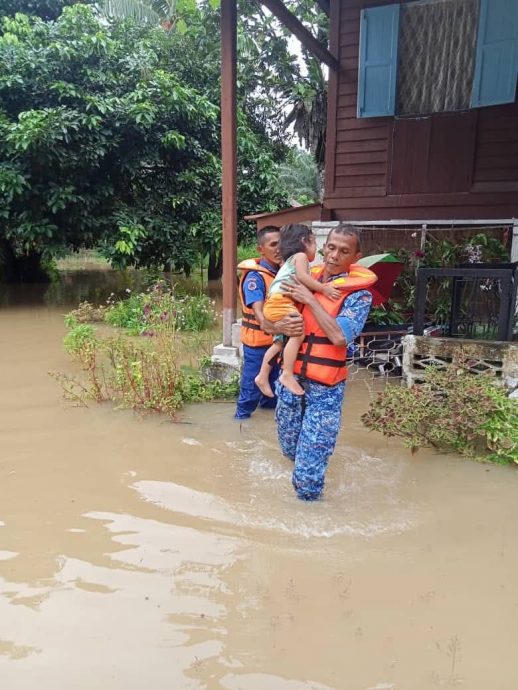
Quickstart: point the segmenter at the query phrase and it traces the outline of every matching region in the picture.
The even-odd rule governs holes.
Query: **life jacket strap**
[[[255,330],[261,330],[261,329],[258,323],[254,321],[252,321],[243,316],[241,324],[243,327],[248,328]]]
[[[320,357],[315,356],[310,354],[302,353],[297,356],[297,360],[302,361],[303,363],[303,370],[307,370],[307,364],[310,363],[322,365],[331,367],[336,368],[342,368],[346,367],[346,362],[342,360],[338,360],[330,358]]]
[[[305,343],[322,344],[332,345],[332,342],[327,337],[314,335],[313,334],[305,337],[303,342]]]

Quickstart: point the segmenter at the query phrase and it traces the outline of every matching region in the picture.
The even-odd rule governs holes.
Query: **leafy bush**
[[[256,245],[252,244],[253,245],[239,245],[237,249],[237,260],[238,264],[243,261],[249,259],[256,258],[258,255],[258,251]]]
[[[206,380],[203,370],[184,372],[179,365],[178,341],[174,331],[165,329],[157,332],[157,337],[152,340],[137,341],[121,336],[99,338],[92,326],[77,323],[64,338],[65,348],[74,358],[86,376],[86,381],[60,373],[52,374],[62,385],[65,399],[85,406],[91,400],[99,402],[110,400],[118,403],[121,407],[144,411],[157,411],[173,417],[179,408],[186,403],[234,398],[238,390],[238,376],[228,383]]]
[[[70,328],[73,328],[77,323],[100,322],[104,321],[105,317],[105,306],[94,307],[89,301],[82,301],[76,309],[65,315],[65,325]]]
[[[430,368],[426,371],[426,381],[409,389],[401,386],[388,386],[372,401],[369,409],[361,418],[369,429],[379,431],[389,437],[400,436],[414,453],[420,447],[429,445],[444,451],[454,451],[471,456],[482,455],[495,462],[518,464],[518,403],[508,398],[504,389],[498,386],[492,378],[484,375],[474,375],[460,368],[458,364],[453,364],[445,370]]]
[[[140,295],[131,295],[126,299],[118,301],[108,307],[105,314],[105,321],[110,325],[128,330],[131,334],[140,335],[145,329],[144,314],[142,300]]]
[[[382,305],[372,308],[369,314],[368,322],[377,325],[389,325],[405,323],[405,319],[402,314],[402,309],[399,304],[389,300],[386,305]]]
[[[147,292],[133,294],[128,290],[128,297],[114,301],[110,298],[108,306],[95,307],[88,302],[82,302],[79,307],[66,315],[65,322],[68,327],[73,327],[77,323],[104,321],[112,326],[123,328],[133,335],[154,335],[157,331],[165,328],[196,333],[207,329],[215,323],[216,315],[213,302],[205,295],[180,295],[163,280],[152,285]]]

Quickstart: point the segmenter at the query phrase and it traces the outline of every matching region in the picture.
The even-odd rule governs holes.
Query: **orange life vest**
[[[305,307],[302,312],[304,323],[305,338],[298,354],[294,369],[294,373],[310,380],[330,386],[346,380],[348,372],[346,366],[347,346],[338,346],[333,344],[319,325],[310,308]],[[372,271],[353,263],[347,276],[338,277],[328,282],[343,291],[343,298],[336,300],[332,300],[320,293],[313,295],[329,315],[336,318],[340,312],[345,299],[353,292],[371,287],[377,281],[377,277]],[[324,269],[322,265],[312,269],[312,276],[318,280]]]
[[[260,259],[249,259],[240,263],[237,268],[242,272],[239,287],[239,293],[241,301],[243,315],[241,329],[241,339],[242,343],[250,347],[269,347],[273,341],[273,336],[262,331],[252,308],[246,306],[243,290],[243,285],[246,275],[251,271],[259,272],[264,280],[266,288],[265,300],[268,294],[270,286],[273,281],[275,274],[259,264]]]

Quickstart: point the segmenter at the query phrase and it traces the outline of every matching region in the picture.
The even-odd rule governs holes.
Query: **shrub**
[[[107,308],[105,314],[105,320],[108,324],[126,329],[130,333],[134,335],[154,335],[157,330],[171,328],[181,331],[198,332],[207,329],[215,323],[216,316],[213,303],[208,296],[202,294],[196,295],[179,295],[163,281],[154,284],[146,293],[134,294],[125,299],[119,300]]]
[[[131,295],[126,299],[118,301],[107,308],[104,319],[107,323],[113,326],[125,329],[136,336],[140,334],[146,329],[142,300],[140,295]]]
[[[179,365],[178,339],[174,330],[165,328],[156,330],[156,337],[151,340],[134,340],[121,335],[104,338],[98,336],[92,326],[76,322],[64,340],[65,349],[71,354],[86,376],[86,382],[59,372],[52,374],[62,386],[65,399],[81,405],[86,405],[93,400],[99,402],[109,400],[116,402],[122,407],[143,411],[158,411],[174,417],[177,410],[185,403],[234,398],[238,389],[238,376],[228,383],[206,381],[203,370],[184,372]]]
[[[105,317],[105,307],[103,306],[96,307],[87,301],[82,301],[76,309],[68,313],[65,317],[65,322],[66,326],[72,328],[77,323],[100,322],[104,321]]]
[[[483,455],[488,459],[497,462],[518,464],[518,404],[507,397],[505,389],[498,386],[492,378],[484,375],[474,375],[460,368],[459,364],[453,364],[444,370],[429,368],[426,372],[426,381],[409,389],[401,386],[388,386],[372,401],[368,411],[362,416],[362,420],[369,429],[379,431],[389,437],[400,436],[414,453],[420,447],[429,445],[444,451],[456,451],[469,456]]]
[[[258,252],[256,244],[251,245],[238,245],[237,252],[237,262],[238,264],[243,261],[247,259],[258,258]]]

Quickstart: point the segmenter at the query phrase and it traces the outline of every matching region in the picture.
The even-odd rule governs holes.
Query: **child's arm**
[[[341,294],[341,291],[330,284],[322,284],[311,276],[308,258],[303,252],[298,252],[294,257],[295,275],[300,282],[313,292],[321,293],[331,299],[335,300],[339,298]]]

